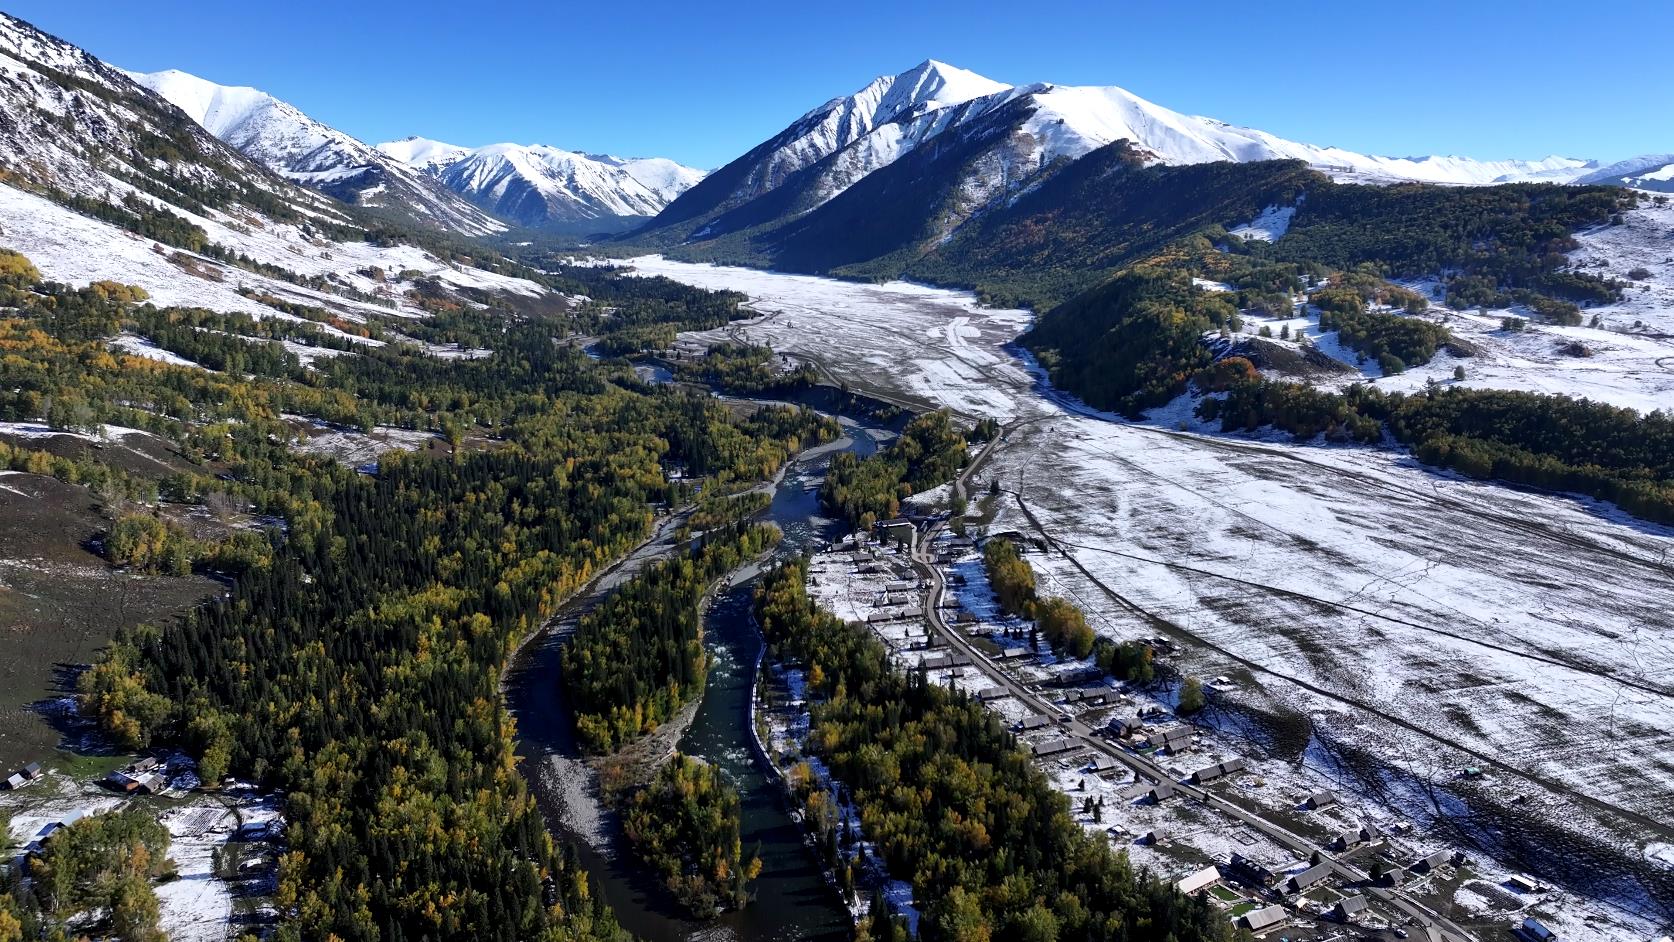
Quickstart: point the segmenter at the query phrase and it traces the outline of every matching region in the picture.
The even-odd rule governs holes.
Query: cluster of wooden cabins
[[[8,776],[5,782],[6,789],[11,790],[20,789],[44,777],[45,773],[39,763],[30,762]]]
[[[106,787],[124,794],[153,794],[163,791],[168,785],[164,767],[155,757],[142,757],[124,768],[112,771],[101,781]]]
[[[1274,869],[1234,852],[1227,863],[1207,867],[1179,879],[1175,886],[1186,895],[1199,894],[1228,879],[1268,892],[1267,900],[1300,896],[1324,883],[1334,873],[1334,861],[1324,860],[1299,870],[1288,868]],[[1236,925],[1253,933],[1264,933],[1288,922],[1292,914],[1281,901],[1243,911],[1235,920]],[[1324,918],[1344,924],[1353,924],[1367,915],[1371,900],[1363,893],[1352,893],[1343,896],[1322,914]],[[1448,865],[1459,866],[1465,862],[1462,854],[1441,850],[1427,855],[1411,865],[1410,872],[1429,873]],[[1395,876],[1386,875],[1377,882],[1387,885],[1398,884],[1403,877],[1398,867]],[[1527,942],[1551,942],[1555,937],[1548,935]],[[1376,834],[1370,829],[1363,829],[1363,833]]]

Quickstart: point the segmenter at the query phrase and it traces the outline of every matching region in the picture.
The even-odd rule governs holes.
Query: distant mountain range
[[[677,199],[636,237],[664,245],[733,239],[722,255],[775,257],[809,233],[829,234],[865,220],[864,202],[888,198],[885,214],[900,216],[900,200],[919,206],[918,218],[897,240],[945,240],[971,219],[1014,199],[1065,166],[1120,140],[1145,164],[1189,165],[1221,161],[1244,163],[1282,159],[1299,160],[1337,179],[1364,182],[1414,181],[1461,185],[1541,180],[1565,183],[1601,169],[1596,161],[1554,156],[1538,160],[1485,161],[1458,157],[1380,157],[1286,140],[1266,132],[1174,112],[1117,87],[1009,86],[931,59],[899,75],[880,77],[853,94],[829,101],[712,174]]]
[[[148,142],[113,113],[89,134],[55,134],[51,124],[80,105],[99,113],[120,102],[155,130],[173,120],[162,113],[171,104],[206,133],[187,149],[208,154],[208,135],[281,178],[380,218],[472,237],[501,235],[516,228],[589,236],[630,231],[631,240],[700,256],[827,269],[895,253],[919,254],[954,237],[971,221],[1006,207],[1087,156],[1123,141],[1119,164],[1177,165],[1293,159],[1337,180],[1377,183],[1411,181],[1456,185],[1533,181],[1601,183],[1674,191],[1674,154],[1650,155],[1610,164],[1568,157],[1489,161],[1446,156],[1382,157],[1287,140],[1266,132],[1175,112],[1119,88],[1005,84],[931,59],[826,102],[723,167],[708,174],[665,158],[626,158],[510,142],[470,148],[417,137],[370,146],[257,89],[217,84],[177,70],[125,73],[11,18],[0,19],[0,45],[107,90],[91,97],[73,86],[46,88],[28,70],[1,75],[0,143],[8,146],[9,163],[71,191],[104,185],[100,150],[113,146],[126,158]],[[171,170],[206,180],[218,174],[245,175],[220,151],[209,168]],[[330,218],[347,218],[327,204],[286,193],[283,199]],[[139,152],[128,172],[141,178],[156,171]],[[168,132],[181,142],[195,135],[172,127]],[[1077,193],[1098,195],[1079,179]]]
[[[176,69],[147,74],[128,73],[133,80],[163,97],[220,140],[286,178],[348,203],[391,212],[409,222],[429,224],[465,235],[488,235],[506,231],[507,226],[421,173],[342,132],[309,118],[295,107],[254,88],[219,85]]]
[[[664,158],[624,158],[577,153],[543,145],[498,144],[472,149],[416,137],[378,145],[377,152],[430,177],[498,217],[525,227],[580,230],[590,227],[620,228],[656,215],[675,198],[703,178],[703,172]]]

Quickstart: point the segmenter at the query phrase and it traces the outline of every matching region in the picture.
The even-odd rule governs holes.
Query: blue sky
[[[1467,0],[1370,5],[1356,2],[1040,3],[980,0],[955,4],[746,2],[740,3],[482,3],[364,0],[253,2],[10,0],[3,8],[128,69],[180,68],[218,82],[261,87],[325,122],[371,142],[417,134],[466,145],[511,141],[627,155],[665,155],[706,169],[725,163],[824,100],[856,89],[872,78],[934,57],[1008,83],[1117,84],[1167,107],[1260,128],[1293,139],[1381,154],[1453,153],[1481,158],[1571,156],[1616,159],[1645,152],[1674,152],[1674,70],[1658,49],[1674,31],[1674,2],[1629,0],[1599,6],[1600,18],[1580,16],[1574,3]]]

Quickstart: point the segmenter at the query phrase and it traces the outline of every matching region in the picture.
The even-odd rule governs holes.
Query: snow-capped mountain
[[[1614,163],[1582,176],[1574,182],[1611,184],[1664,192],[1674,192],[1674,153],[1639,156]]]
[[[0,14],[0,165],[14,180],[67,197],[80,197],[124,207],[121,212],[138,213],[140,204],[166,203],[180,208],[263,205],[271,212],[289,212],[335,223],[348,220],[342,209],[324,196],[295,188],[243,156],[121,71],[80,49],[9,15]]]
[[[494,144],[474,150],[417,137],[378,145],[378,150],[388,158],[402,161],[495,215],[530,227],[575,228],[655,217],[670,201],[704,177],[702,172],[663,158],[626,158],[590,155],[543,145]]]
[[[847,184],[895,158],[928,135],[947,126],[936,118],[953,106],[1009,92],[1009,86],[930,59],[907,71],[894,76],[881,76],[851,95],[835,98],[810,111],[780,133],[715,172],[674,201],[658,220],[660,226],[724,212],[771,192],[814,165],[854,146],[855,150],[840,167],[833,168],[831,181],[812,187],[828,198]],[[901,124],[868,141],[876,131],[897,122]]]
[[[505,231],[506,226],[423,174],[343,132],[312,119],[293,106],[255,88],[220,85],[179,70],[168,70],[149,74],[129,73],[131,78],[170,101],[216,137],[288,179],[350,203],[392,212],[410,221],[469,235],[482,235]]]
[[[931,59],[899,75],[879,77],[854,94],[829,101],[709,177],[670,205],[644,232],[652,238],[704,239],[796,218],[817,209],[863,179],[927,145],[959,153],[958,210],[942,222],[948,231],[995,199],[1027,187],[1037,175],[1065,160],[1075,160],[1118,140],[1128,140],[1147,162],[1177,165],[1213,162],[1299,159],[1339,179],[1372,182],[1414,181],[1462,185],[1535,180],[1566,182],[1597,168],[1596,162],[1567,158],[1487,161],[1458,157],[1382,157],[1291,141],[1263,131],[1172,111],[1117,87],[1082,87],[1039,84],[1012,87]],[[968,152],[976,140],[986,141],[984,153]]]
[[[1248,162],[1273,159],[1301,159],[1336,176],[1385,181],[1413,181],[1448,184],[1484,184],[1533,180],[1567,181],[1598,165],[1594,162],[1556,156],[1538,160],[1486,161],[1454,156],[1382,157],[1291,141],[1263,131],[1172,111],[1117,87],[1077,87],[1042,85],[1028,89],[1028,96],[1036,105],[1035,117],[1022,128],[1038,140],[1045,155],[1077,157],[1118,139],[1127,139],[1165,164],[1189,164],[1219,161]]]
[[[434,175],[447,166],[469,155],[472,149],[416,136],[412,136],[398,141],[380,143],[374,148],[379,152],[424,173]]]

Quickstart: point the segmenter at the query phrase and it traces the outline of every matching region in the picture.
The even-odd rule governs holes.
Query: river
[[[647,942],[697,939],[754,941],[847,939],[851,934],[850,916],[838,892],[826,882],[800,825],[791,819],[776,777],[755,755],[748,713],[762,641],[749,612],[755,569],[717,593],[704,616],[705,642],[712,659],[703,697],[677,748],[718,765],[738,788],[741,801],[741,840],[746,852],[757,847],[764,863],[750,906],[704,923],[681,918],[662,889],[625,847],[617,822],[599,800],[591,772],[581,761],[560,678],[559,653],[576,620],[606,593],[667,549],[669,541],[658,538],[562,611],[549,628],[522,649],[506,677],[505,695],[518,724],[518,750],[541,809],[556,836],[575,845],[587,870],[625,928]],[[785,533],[776,555],[789,557],[840,536],[840,524],[819,514],[814,490],[832,454],[845,449],[865,457],[890,435],[889,429],[844,418],[845,439],[802,455],[785,472],[763,517]],[[829,408],[830,401],[810,403]]]

